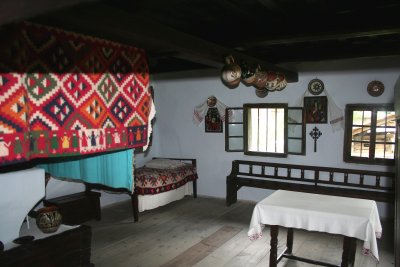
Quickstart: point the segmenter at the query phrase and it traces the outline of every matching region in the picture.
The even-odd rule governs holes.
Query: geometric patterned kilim
[[[149,117],[152,99],[149,89],[149,71],[144,51],[138,48],[36,24],[25,22],[14,25],[6,32],[0,47],[0,166],[26,161],[34,158],[79,155],[146,146],[147,142]]]

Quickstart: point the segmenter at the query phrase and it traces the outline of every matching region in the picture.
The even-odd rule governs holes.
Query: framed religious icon
[[[327,123],[328,119],[327,108],[328,110],[328,101],[326,96],[320,96],[316,97],[304,97],[305,121],[307,123]]]
[[[206,113],[205,120],[205,132],[222,132],[223,130],[223,123],[221,119],[220,115],[217,108],[208,108],[207,115]]]

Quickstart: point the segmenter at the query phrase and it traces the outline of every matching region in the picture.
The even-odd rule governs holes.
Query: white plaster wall
[[[318,124],[317,126],[323,133],[318,142],[317,152],[313,153],[313,141],[308,134],[315,125],[307,125],[306,137],[307,143],[305,156],[290,155],[286,158],[245,156],[242,152],[224,152],[225,128],[223,133],[205,133],[203,123],[198,127],[192,123],[192,115],[195,106],[206,100],[208,96],[213,95],[229,107],[240,107],[245,103],[288,103],[292,107],[307,89],[308,83],[312,78],[320,78],[324,83],[326,89],[339,107],[344,108],[347,103],[394,103],[394,85],[400,73],[400,68],[383,69],[357,69],[342,71],[308,71],[299,73],[299,82],[289,84],[283,91],[270,93],[266,98],[258,98],[254,92],[254,87],[247,87],[242,84],[236,89],[229,89],[223,85],[219,77],[219,70],[213,70],[201,72],[189,72],[175,76],[172,74],[153,77],[153,81],[155,93],[155,102],[157,109],[157,117],[154,141],[157,147],[156,155],[161,156],[197,158],[198,162],[198,194],[216,197],[225,198],[226,190],[226,177],[230,172],[232,160],[239,159],[310,165],[387,171],[392,169],[387,166],[351,164],[343,162],[343,131],[333,132],[329,124]],[[270,190],[243,188],[238,191],[238,199],[258,201],[270,194]],[[379,97],[372,97],[366,92],[367,84],[373,80],[381,80],[385,86],[385,92]],[[378,202],[381,216],[390,218],[392,208]]]

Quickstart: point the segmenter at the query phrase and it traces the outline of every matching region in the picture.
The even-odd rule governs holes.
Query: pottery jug
[[[268,90],[265,88],[260,89],[256,88],[255,91],[257,97],[262,98],[266,97],[268,94]]]
[[[266,84],[267,84],[268,74],[266,71],[262,71],[261,68],[258,67],[255,73],[255,77],[253,83],[251,84],[255,85],[253,86],[259,89],[265,88]]]
[[[226,57],[226,65],[223,67],[221,76],[222,80],[228,87],[233,88],[237,86],[240,82],[241,74],[241,69],[239,65],[234,62],[234,58],[231,55]]]
[[[243,61],[240,65],[241,69],[241,78],[243,83],[247,85],[251,85],[254,81],[255,80],[255,76],[256,68],[253,68]]]
[[[62,217],[58,210],[58,207],[54,206],[48,206],[50,207],[45,207],[38,210],[38,214],[36,219],[36,223],[39,229],[44,233],[52,233],[57,231],[61,223],[62,219]]]

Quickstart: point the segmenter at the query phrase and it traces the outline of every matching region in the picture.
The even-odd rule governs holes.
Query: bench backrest
[[[242,186],[247,186],[272,189],[280,189],[332,195],[369,199],[386,202],[394,202],[394,182],[395,174],[392,172],[386,172],[362,170],[300,165],[250,161],[238,160],[232,161],[232,169],[231,174],[227,177],[227,181],[236,184],[237,190]]]

